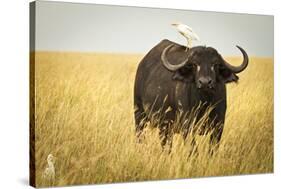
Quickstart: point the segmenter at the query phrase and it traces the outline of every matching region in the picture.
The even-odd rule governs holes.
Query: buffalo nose
[[[212,88],[213,82],[213,80],[209,77],[202,77],[204,78],[199,78],[198,83],[199,81],[199,88],[206,87]]]

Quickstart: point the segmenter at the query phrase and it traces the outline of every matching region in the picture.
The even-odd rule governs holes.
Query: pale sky
[[[36,1],[36,24],[35,28],[36,34],[35,50],[40,51],[68,51],[130,53],[147,53],[154,46],[163,39],[168,39],[186,45],[186,40],[170,24],[175,21],[179,21],[188,25],[199,35],[200,41],[193,44],[211,46],[217,49],[222,55],[239,55],[240,53],[234,45],[238,45],[244,48],[250,56],[268,56],[273,57],[274,51],[274,21],[273,16],[222,13],[197,11],[166,9],[132,7],[124,6],[114,6],[90,4]]]

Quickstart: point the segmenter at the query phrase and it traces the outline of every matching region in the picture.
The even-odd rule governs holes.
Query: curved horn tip
[[[237,48],[241,50],[241,49],[245,50],[243,48],[238,45],[236,45]]]
[[[245,53],[247,52],[243,49],[243,48],[238,45],[235,46],[241,51]]]

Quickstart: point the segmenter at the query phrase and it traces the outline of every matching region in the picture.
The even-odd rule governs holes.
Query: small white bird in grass
[[[54,167],[55,160],[53,155],[51,154],[49,154],[47,158],[47,162],[48,166],[45,169],[43,174],[43,178],[47,181],[52,182],[50,183],[54,182],[55,178],[55,165]]]
[[[170,25],[175,26],[179,33],[183,35],[187,40],[187,46],[186,51],[190,48],[192,47],[192,40],[196,40],[199,41],[199,38],[197,34],[188,26],[179,22],[175,23],[173,23]]]

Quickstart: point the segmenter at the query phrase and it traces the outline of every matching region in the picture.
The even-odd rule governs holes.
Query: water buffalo
[[[210,137],[211,144],[218,144],[222,135],[227,105],[226,98],[226,83],[237,82],[239,78],[236,74],[243,71],[248,66],[248,55],[241,47],[237,46],[243,55],[243,63],[239,66],[234,66],[226,62],[218,52],[213,47],[199,46],[191,48],[186,52],[186,47],[168,40],[163,40],[148,52],[148,53],[139,63],[136,75],[134,89],[135,123],[137,136],[140,136],[147,122],[151,121],[153,113],[162,113],[162,121],[158,124],[160,131],[160,135],[162,139],[162,145],[165,145],[173,132],[173,124],[179,111],[186,113],[190,112],[195,107],[201,105],[197,120],[202,116],[208,107],[213,106],[212,110],[208,116],[212,121],[212,125]]]

